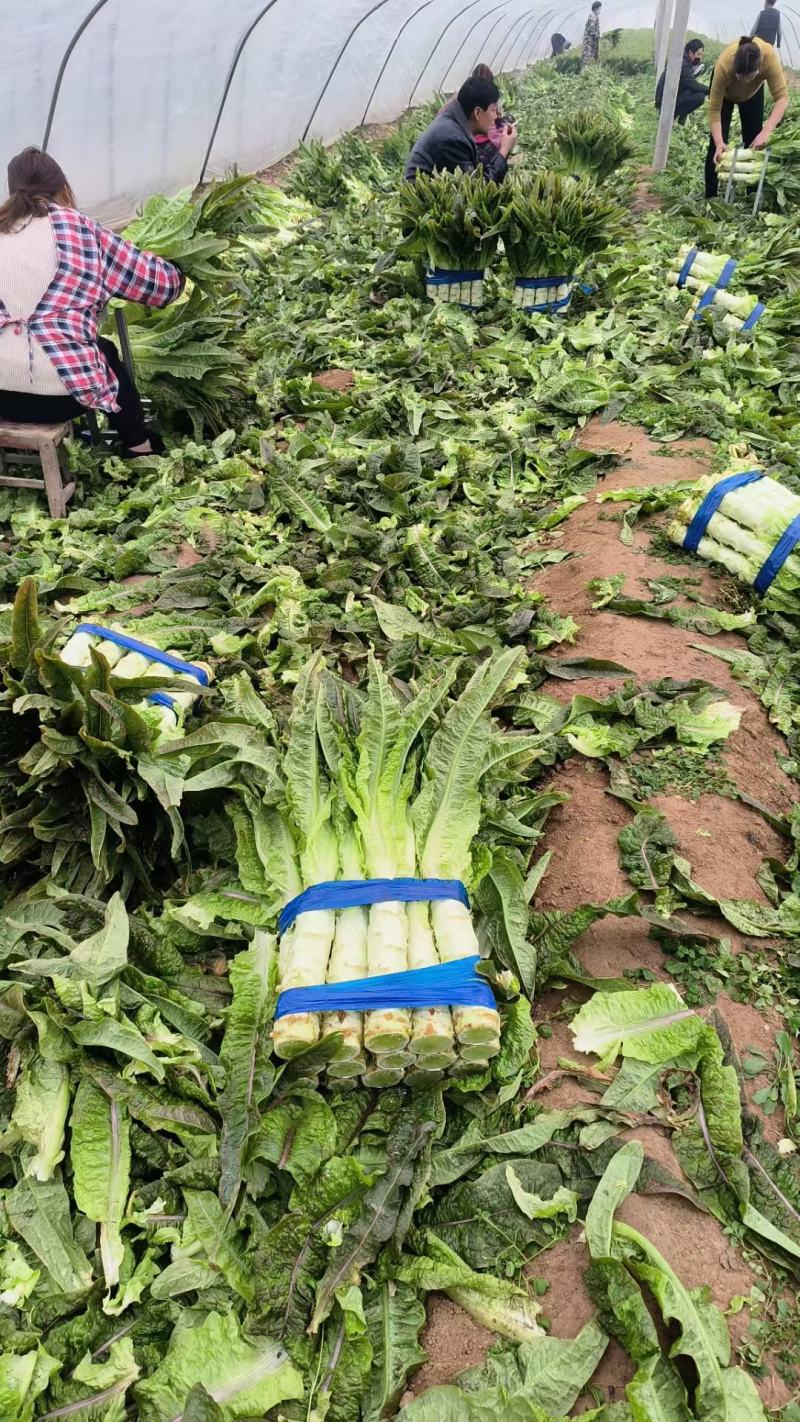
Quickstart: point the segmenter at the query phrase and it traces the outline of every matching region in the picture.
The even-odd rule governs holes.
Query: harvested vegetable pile
[[[794,609],[727,582],[702,583],[696,558],[630,594],[618,564],[581,594],[588,578],[569,533],[619,458],[578,437],[591,415],[645,425],[667,455],[680,435],[710,435],[716,444],[708,484],[733,467],[766,468],[775,502],[739,503],[723,516],[767,544],[800,496],[798,242],[791,219],[696,211],[684,190],[704,161],[703,127],[677,128],[667,210],[623,222],[606,189],[545,174],[532,146],[512,187],[494,191],[467,178],[392,192],[423,113],[374,148],[351,134],[330,152],[311,144],[298,156],[288,199],[240,178],[212,187],[202,201],[153,199],[130,233],[192,266],[196,283],[182,304],[130,328],[135,355],[168,435],[169,453],[128,466],[101,450],[75,449],[78,488],[69,520],[54,524],[31,493],[0,490],[5,542],[0,623],[0,1394],[3,1422],[236,1422],[383,1422],[565,1421],[760,1422],[781,1385],[782,1422],[794,1422],[800,1211],[796,1057],[800,899],[798,810],[738,791],[735,766],[778,753],[787,785],[800,777],[800,641]],[[627,153],[646,156],[654,125],[649,74],[624,86],[600,66],[575,78],[538,65],[508,93],[525,140],[583,109],[616,117]],[[419,262],[489,251],[501,238],[513,271],[582,263],[587,286],[561,318],[515,311],[510,281],[490,270],[482,313],[425,303]],[[277,1010],[280,993],[477,958],[495,1004]],[[710,786],[751,813],[762,867],[718,889],[671,822],[673,780],[711,800]],[[573,643],[625,616],[663,633],[686,630],[753,695],[684,670],[668,649],[656,678]],[[613,816],[580,823],[579,860],[613,855],[607,889],[554,904],[547,885],[559,862],[543,841],[579,782],[595,776]],[[770,320],[732,333],[715,316],[683,326],[687,300],[666,279],[697,248],[697,280],[718,281],[726,252],[737,260],[735,287],[770,303]],[[460,880],[469,897],[320,908],[279,926],[283,909],[309,886],[368,877]],[[706,488],[695,479],[621,488],[617,473],[599,515],[630,556],[646,518],[689,518]],[[747,1279],[740,1292],[690,1284],[675,1266],[665,1207],[680,1208]],[[414,1377],[433,1345],[439,1295],[490,1349],[475,1366]],[[121,657],[81,622],[111,627],[214,673],[209,687]],[[754,1001],[776,1050],[760,1065],[725,1013]],[[585,1318],[559,1336],[555,1261],[568,1255],[570,1295],[588,1297]],[[608,942],[635,944],[599,975],[580,960],[589,929],[606,925]],[[563,563],[576,591],[571,611],[550,607],[540,584]],[[757,696],[777,740],[752,739]],[[547,248],[531,212],[548,212]]]

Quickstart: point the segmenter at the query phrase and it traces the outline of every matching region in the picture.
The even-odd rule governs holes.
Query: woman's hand
[[[764,148],[769,143],[770,134],[764,127],[751,142],[751,149],[756,150]]]
[[[717,145],[714,157],[715,164],[719,164],[722,156],[727,150],[728,146],[724,141],[720,141]]]

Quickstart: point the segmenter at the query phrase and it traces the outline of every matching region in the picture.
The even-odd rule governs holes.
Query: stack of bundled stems
[[[772,478],[764,477],[757,481],[733,490],[726,494],[718,511],[712,515],[697,551],[701,558],[720,564],[742,581],[751,585],[786,529],[800,514],[800,498]],[[789,555],[764,597],[765,604],[773,609],[796,615],[800,610],[800,553],[796,552]],[[668,532],[672,541],[682,546],[688,526],[709,490],[720,480],[738,470],[730,468],[722,474],[705,476],[698,481],[690,497],[681,504]],[[750,463],[739,468],[754,468]]]
[[[572,112],[556,119],[553,126],[554,145],[557,151],[559,161],[557,166],[572,174],[588,176],[599,182],[613,175],[635,151],[630,135],[619,121],[596,109],[585,109]]]
[[[623,214],[618,204],[603,194],[589,178],[569,179],[548,170],[519,177],[506,185],[505,204],[501,227],[505,254],[512,272],[516,278],[559,277],[572,278],[590,255],[602,250],[618,235]],[[546,300],[559,300],[570,294],[570,280],[548,289]],[[525,304],[525,291],[520,289],[522,300],[516,304]]]
[[[482,774],[488,767],[494,730],[488,711],[516,668],[518,653],[513,650],[482,663],[458,698],[448,698],[456,667],[427,683],[411,701],[401,705],[382,669],[372,659],[358,733],[354,738],[332,710],[341,700],[334,679],[310,666],[298,684],[285,763],[286,803],[268,818],[272,875],[286,901],[313,884],[338,879],[446,878],[469,883],[472,843],[480,827]],[[273,1043],[276,1054],[287,1059],[335,1033],[340,1043],[327,1068],[329,1078],[384,1088],[410,1078],[421,1081],[483,1069],[500,1048],[500,1016],[494,1007],[453,1005],[445,1007],[379,1007],[366,1012],[287,1013],[274,1022]],[[455,898],[409,903],[390,901],[336,911],[329,909],[302,912],[281,939],[279,962],[280,990],[337,983],[434,966],[480,954],[469,908]]]
[[[442,272],[485,271],[496,252],[504,203],[503,190],[494,183],[486,181],[481,173],[458,172],[433,175],[418,174],[414,182],[403,183],[395,200],[395,216],[402,228],[403,238],[399,250],[405,254],[423,259],[428,269]],[[438,287],[437,299],[477,305],[482,303],[482,293],[476,284],[454,280],[451,284]]]
[[[732,171],[734,181],[742,183],[746,185],[757,184],[761,177],[766,159],[766,154],[764,150],[754,150],[746,148],[739,148],[736,152],[736,159],[734,167],[734,149],[728,148],[723,153],[719,163],[719,175],[726,181]]]
[[[739,333],[757,304],[757,298],[749,293],[734,294],[726,290],[715,289],[712,304],[716,312],[724,312],[720,325],[731,334]],[[701,299],[701,293],[697,293],[692,300],[684,323],[688,325],[693,321]]]
[[[173,703],[172,707],[151,703],[145,698],[134,707],[161,736],[170,737],[182,728],[184,716],[196,702],[200,693],[200,682],[191,673],[174,670],[138,651],[127,650],[114,641],[84,632],[76,632],[69,639],[60,653],[60,660],[67,665],[86,671],[92,664],[92,652],[102,657],[113,674],[115,683],[148,681],[152,691],[164,689]],[[177,680],[188,683],[188,690],[173,690],[171,684]],[[211,668],[205,663],[194,663],[206,672],[210,681],[212,674]],[[182,653],[168,648],[168,654],[183,661]],[[110,630],[121,633],[124,629],[113,623]]]
[[[702,293],[707,287],[716,285],[723,270],[730,259],[728,254],[718,254],[697,250],[688,275],[685,279],[683,285],[688,290]],[[687,256],[692,249],[689,244],[684,244],[673,261],[667,275],[668,286],[677,286],[679,276]]]

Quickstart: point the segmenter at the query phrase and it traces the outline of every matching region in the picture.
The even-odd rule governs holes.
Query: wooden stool
[[[75,490],[75,480],[69,481],[69,470],[62,442],[73,428],[70,422],[47,425],[5,423],[0,420],[0,486],[45,490],[50,514],[54,518],[66,518],[68,502]],[[3,453],[8,450],[32,452],[38,455],[43,475],[41,479],[11,476],[7,471],[8,463]],[[25,462],[15,458],[15,463]]]

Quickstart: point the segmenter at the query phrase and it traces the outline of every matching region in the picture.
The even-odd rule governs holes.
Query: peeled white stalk
[[[375,1064],[383,1068],[406,1070],[416,1060],[410,1051],[402,1049],[400,1050],[375,1053]]]
[[[115,675],[120,678],[133,680],[150,674],[154,664],[141,653],[134,651],[129,651],[120,659],[115,668]]]
[[[375,976],[405,971],[408,966],[408,924],[405,904],[397,902],[375,903],[370,907],[367,944],[368,976]],[[368,1012],[364,1024],[364,1045],[371,1051],[397,1050],[406,1047],[411,1031],[411,1012],[404,1008],[384,1008]],[[376,876],[370,865],[370,878]]]
[[[74,633],[69,639],[60,653],[60,660],[66,664],[78,668],[84,668],[90,665],[90,649],[94,644],[96,639],[89,633]]]
[[[431,918],[437,950],[442,962],[452,962],[464,957],[479,956],[479,945],[475,934],[469,909],[457,899],[434,900],[431,904]],[[482,1006],[454,1006],[452,1012],[455,1031],[459,1042],[475,1043],[492,1042],[500,1036],[500,1018],[496,1009]]]
[[[368,912],[363,906],[338,911],[326,982],[334,983],[361,979],[367,977],[367,952]],[[342,1010],[326,1013],[322,1019],[322,1037],[338,1032],[343,1038],[338,1060],[358,1058],[361,1054],[363,1041],[363,1018],[360,1012]],[[339,834],[339,857],[342,879],[363,879],[363,861],[354,832],[349,830]]]
[[[335,914],[333,910],[313,910],[299,914],[291,929],[282,938],[279,958],[280,976],[280,991],[325,983],[329,955],[335,928]],[[319,1034],[319,1015],[315,1013],[294,1013],[278,1018],[273,1025],[273,1045],[277,1056],[288,1059],[317,1041]]]
[[[745,582],[752,583],[758,572],[761,564],[755,565],[747,558],[730,547],[705,536],[700,540],[696,552],[702,558],[708,561],[719,563]],[[682,523],[674,522],[668,528],[669,537],[675,542],[682,544],[685,528]]]
[[[410,1049],[420,1055],[451,1050],[453,1042],[453,1028],[450,1010],[446,1007],[430,1007],[413,1010]],[[408,934],[408,969],[422,969],[439,965],[440,961],[430,923],[429,907],[426,902],[407,904]]]
[[[456,1054],[453,1050],[419,1056],[416,1059],[416,1070],[423,1071],[436,1071],[449,1068],[456,1060]]]
[[[329,1079],[338,1081],[360,1077],[366,1068],[366,1060],[362,1055],[350,1058],[338,1058],[329,1063],[327,1069],[327,1075]]]
[[[468,1042],[460,1044],[459,1055],[464,1062],[485,1064],[490,1058],[498,1054],[500,1050],[500,1042],[499,1037],[489,1041],[484,1041],[473,1043]]]
[[[400,1068],[388,1068],[375,1064],[367,1069],[362,1076],[363,1084],[368,1087],[379,1088],[385,1088],[397,1085],[404,1079],[404,1070]]]

